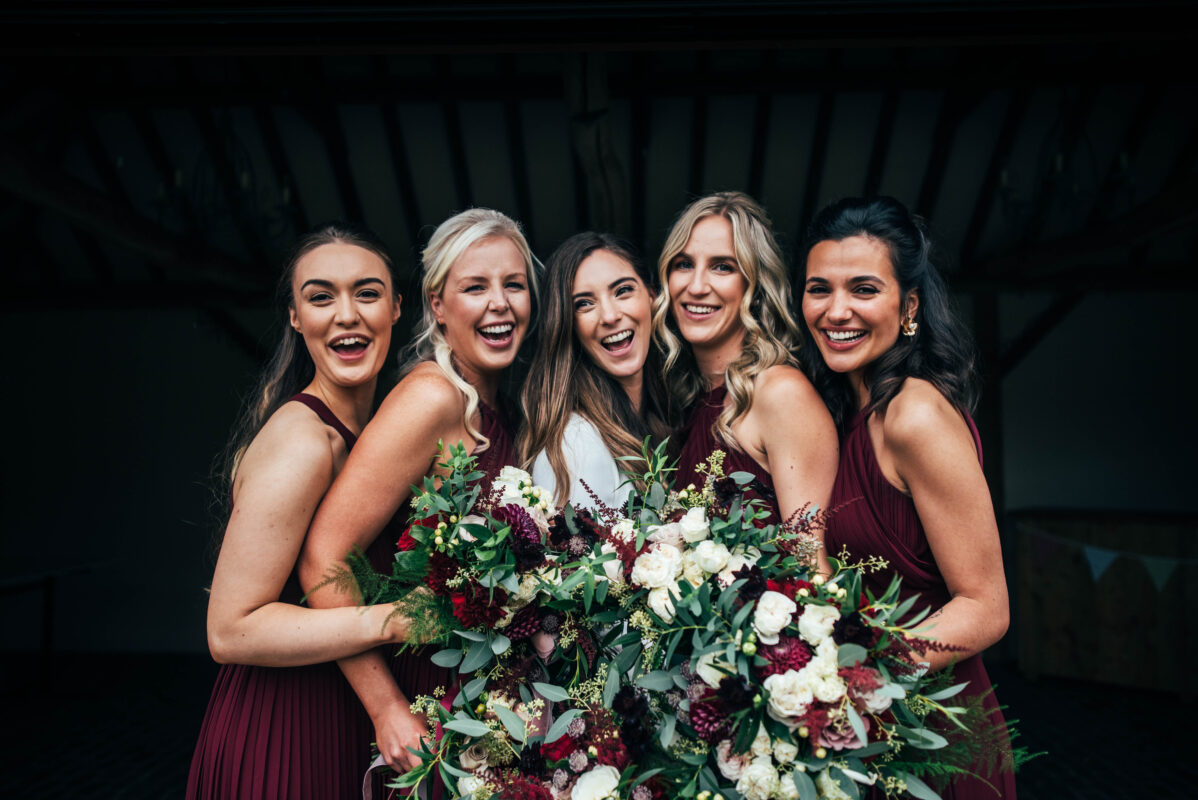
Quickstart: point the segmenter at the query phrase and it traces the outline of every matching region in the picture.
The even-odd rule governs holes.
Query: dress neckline
[[[301,392],[292,396],[289,400],[299,402],[311,409],[327,425],[333,428],[345,441],[347,449],[351,449],[356,443],[358,436],[342,422],[321,398],[305,392]]]

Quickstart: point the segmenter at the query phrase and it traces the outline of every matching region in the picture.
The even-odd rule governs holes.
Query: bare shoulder
[[[930,441],[941,441],[958,438],[969,439],[970,433],[960,412],[936,387],[926,380],[909,377],[888,405],[882,421],[883,433],[887,446],[899,452],[926,445]]]
[[[465,399],[460,391],[433,362],[425,362],[416,366],[390,391],[376,414],[376,419],[396,418],[407,420],[416,417],[433,423],[460,420],[465,408]]]
[[[816,406],[823,408],[823,403],[818,393],[808,379],[798,368],[788,365],[774,365],[761,372],[755,380],[755,401],[760,401],[765,408],[773,410],[793,410]]]
[[[334,459],[334,443],[327,426],[311,409],[297,402],[290,402],[284,404],[271,416],[247,449],[239,466],[237,480],[240,485],[247,476],[283,472],[293,475],[304,472],[310,478],[331,482]]]

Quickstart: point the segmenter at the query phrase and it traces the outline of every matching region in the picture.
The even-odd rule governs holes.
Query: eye
[[[616,297],[623,297],[635,293],[636,289],[635,285],[629,283],[618,286],[615,292]]]
[[[824,295],[830,293],[827,287],[820,284],[811,284],[807,286],[806,293],[810,295]]]
[[[518,291],[525,291],[525,285],[523,281],[508,281],[505,285],[509,290]]]
[[[358,293],[358,297],[365,300],[374,300],[382,297],[381,292],[376,289],[363,289]]]
[[[674,261],[670,264],[670,271],[688,270],[693,268],[693,264],[688,260],[684,258],[681,258]]]
[[[323,291],[318,291],[311,294],[308,298],[309,302],[317,304],[331,301],[333,298],[331,293]]]
[[[736,265],[725,262],[718,262],[712,265],[711,269],[716,272],[726,274],[736,272],[738,269]]]
[[[868,284],[861,284],[854,288],[854,293],[864,295],[875,295],[879,293],[879,289],[875,286]]]
[[[469,284],[463,287],[462,291],[466,293],[479,293],[477,292],[485,291],[485,287],[481,284]]]
[[[574,310],[577,312],[590,308],[593,304],[591,300],[584,298],[574,301]]]

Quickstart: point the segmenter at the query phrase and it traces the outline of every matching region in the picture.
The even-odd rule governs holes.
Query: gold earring
[[[904,336],[911,337],[915,335],[918,329],[919,324],[915,322],[911,316],[907,316],[900,324],[901,329]]]

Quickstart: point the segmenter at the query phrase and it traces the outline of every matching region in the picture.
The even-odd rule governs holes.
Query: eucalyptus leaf
[[[489,663],[493,659],[493,654],[490,648],[480,643],[471,647],[463,659],[458,672],[465,673],[471,673],[481,668]]]
[[[441,763],[444,769],[445,769],[452,775],[459,778],[471,775],[471,773],[453,765],[447,761],[442,761]]]
[[[436,665],[445,668],[451,668],[457,665],[461,661],[463,654],[461,649],[444,649],[432,655],[430,660]]]
[[[845,705],[845,710],[852,729],[860,742],[865,742],[869,740],[863,723],[858,713],[851,703]]]
[[[670,689],[674,686],[674,681],[670,672],[662,670],[655,670],[637,679],[636,684],[652,691],[666,691]]]
[[[555,702],[562,702],[569,700],[569,695],[566,690],[554,684],[539,682],[534,682],[532,685],[535,691],[548,700]]]
[[[511,640],[506,636],[500,633],[496,633],[490,643],[490,650],[496,655],[500,655],[506,652],[511,646]]]
[[[456,630],[454,633],[464,639],[476,642],[481,642],[486,641],[486,635],[479,632],[464,630]]]
[[[800,771],[796,769],[791,773],[792,779],[799,796],[799,800],[818,800],[818,793],[814,783],[805,771]]]
[[[571,721],[583,712],[579,709],[569,709],[556,719],[545,736],[544,744],[549,744],[555,741],[565,734],[567,728]]]
[[[907,773],[901,777],[906,784],[908,793],[921,800],[941,800],[940,795],[937,793],[922,780],[913,774]]]
[[[490,728],[484,723],[480,721],[471,719],[454,719],[443,724],[444,728],[473,737],[480,737],[484,736],[490,732]]]
[[[527,729],[523,720],[514,712],[505,706],[500,704],[495,704],[494,709],[501,722],[513,739],[522,743],[527,737]]]
[[[470,681],[463,686],[462,693],[467,701],[472,701],[478,697],[486,686],[487,680],[486,675]]]
[[[613,668],[609,668],[603,694],[603,702],[604,706],[610,708],[619,689],[620,685],[620,673]]]
[[[962,691],[968,684],[968,682],[964,682],[941,690],[929,695],[925,695],[926,699],[936,701],[943,700],[956,695]]]
[[[867,658],[867,651],[859,645],[847,643],[840,646],[837,653],[838,665],[842,667],[851,667],[860,662],[865,662]]]
[[[667,714],[659,731],[659,739],[660,743],[663,748],[668,748],[674,734],[676,723],[676,717],[672,714]]]

